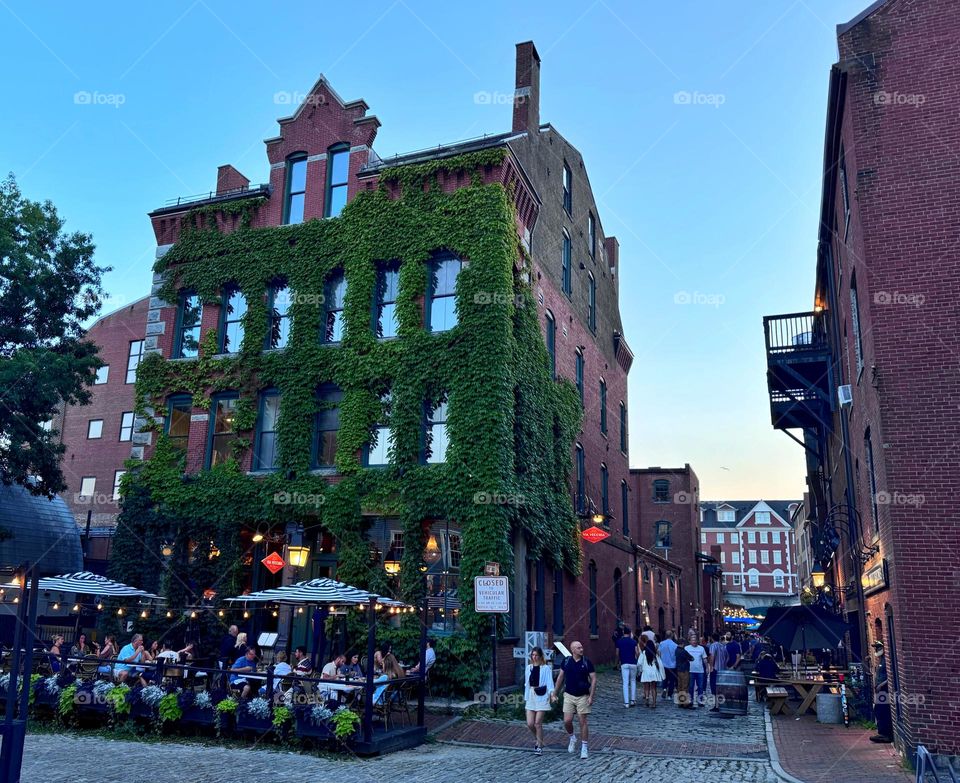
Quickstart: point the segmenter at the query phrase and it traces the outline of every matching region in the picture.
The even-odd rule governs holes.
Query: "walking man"
[[[638,644],[629,629],[625,629],[624,633],[616,642],[619,656],[622,679],[623,696],[625,709],[636,705],[637,662]]]
[[[573,721],[574,714],[578,716],[581,742],[580,759],[588,759],[588,741],[589,737],[588,718],[593,703],[596,686],[596,675],[594,665],[583,654],[583,645],[578,641],[574,641],[570,646],[571,655],[565,659],[556,681],[555,687],[551,694],[551,702],[555,701],[561,687],[565,685],[563,704],[564,726],[569,736],[568,753],[574,753],[576,746],[576,738],[574,734]]]
[[[668,629],[665,640],[660,645],[659,651],[665,674],[663,698],[672,698],[675,689],[677,685],[677,665],[676,652],[678,646],[674,640],[674,632]]]
[[[690,668],[693,657],[684,646],[678,644],[675,652],[677,679],[677,704],[680,708],[689,709],[694,708],[689,693],[690,681]]]

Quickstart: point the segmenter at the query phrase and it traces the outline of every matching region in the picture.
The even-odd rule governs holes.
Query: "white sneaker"
[[[588,753],[587,744],[583,743],[581,746],[580,757],[582,759],[588,759]]]
[[[571,734],[568,744],[568,753],[574,753],[576,746],[577,739],[575,735]]]

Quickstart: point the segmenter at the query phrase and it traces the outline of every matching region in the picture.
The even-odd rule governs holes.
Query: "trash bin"
[[[816,696],[816,710],[818,722],[826,724],[841,724],[843,721],[841,703],[841,698],[839,694],[821,693]]]

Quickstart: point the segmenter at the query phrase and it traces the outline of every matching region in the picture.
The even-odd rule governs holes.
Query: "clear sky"
[[[835,25],[858,14],[870,0],[680,0],[671,4],[615,0],[543,3],[389,0],[331,3],[176,0],[153,4],[74,4],[37,0],[0,0],[0,22],[9,74],[1,86],[5,119],[0,125],[0,172],[12,171],[28,197],[53,200],[71,228],[93,233],[100,263],[115,268],[106,278],[110,310],[148,292],[155,244],[147,213],[172,198],[212,190],[219,164],[232,163],[256,183],[268,179],[263,139],[276,135],[276,123],[324,72],[344,100],[364,98],[383,124],[375,146],[382,157],[510,128],[515,43],[533,38],[542,58],[541,115],[582,151],[598,201],[603,229],[621,240],[621,304],[627,338],[636,355],[630,378],[631,465],[694,466],[705,498],[794,498],[804,491],[801,447],[771,428],[766,391],[762,315],[811,310],[828,72],[836,57]]]

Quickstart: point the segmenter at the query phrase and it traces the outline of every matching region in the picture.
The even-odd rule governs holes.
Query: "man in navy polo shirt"
[[[574,714],[578,715],[581,741],[580,759],[588,758],[588,741],[589,731],[587,719],[593,703],[596,685],[596,675],[594,665],[583,654],[583,645],[578,641],[574,641],[570,646],[571,655],[565,659],[556,681],[555,687],[551,695],[551,702],[556,700],[560,688],[565,685],[563,704],[564,726],[569,736],[568,753],[574,753],[576,746],[576,738],[574,734],[573,721]]]

